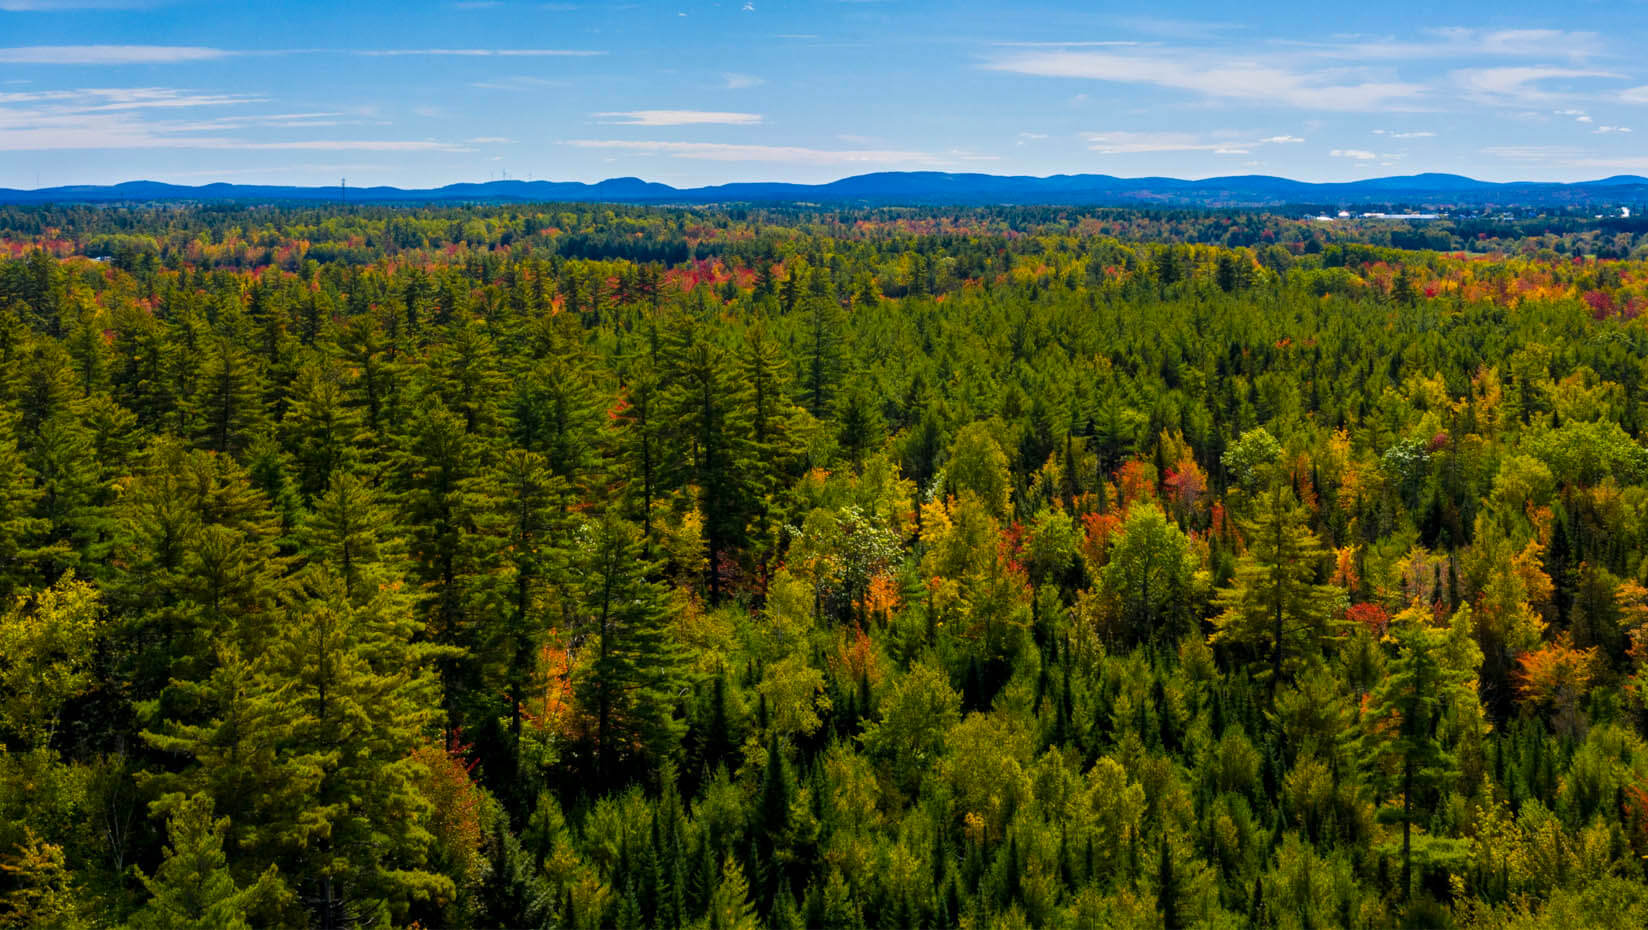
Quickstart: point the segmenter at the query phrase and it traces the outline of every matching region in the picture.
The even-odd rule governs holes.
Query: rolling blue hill
[[[693,188],[677,188],[632,177],[609,179],[594,183],[511,180],[454,184],[432,189],[307,187],[215,183],[195,187],[140,180],[107,186],[80,185],[27,190],[0,188],[0,204],[101,204],[222,201],[247,202],[339,202],[387,204],[490,202],[596,202],[638,204],[812,203],[832,205],[1071,205],[1241,207],[1297,205],[1350,206],[1399,205],[1410,207],[1557,207],[1648,203],[1648,177],[1625,175],[1578,183],[1486,182],[1451,174],[1423,174],[1336,183],[1310,183],[1259,174],[1191,180],[1160,177],[1128,178],[1091,174],[1039,177],[937,172],[884,172],[854,176],[823,184],[739,183]]]

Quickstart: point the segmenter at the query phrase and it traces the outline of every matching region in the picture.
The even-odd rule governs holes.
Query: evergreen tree
[[[691,322],[680,328],[672,341],[666,409],[674,427],[675,453],[667,468],[677,485],[695,488],[703,525],[704,546],[708,560],[707,579],[712,602],[721,601],[728,561],[734,559],[746,541],[747,525],[755,509],[756,497],[750,479],[753,471],[746,410],[737,401],[741,391],[725,353]]]
[[[598,770],[603,778],[618,778],[620,765],[637,749],[651,759],[669,758],[679,737],[674,713],[682,674],[680,650],[671,635],[665,589],[647,579],[648,564],[643,558],[639,535],[631,525],[610,513],[582,528],[575,558],[580,580],[580,630],[594,654],[577,683],[580,702],[593,717]]]
[[[13,430],[15,417],[0,408],[0,603],[7,602],[17,587],[37,581],[33,571],[35,562],[46,554],[38,546],[50,525],[50,520],[35,515],[35,507],[43,492],[36,486],[36,476],[18,450]]]
[[[1373,689],[1358,744],[1379,787],[1401,794],[1401,808],[1382,808],[1379,819],[1402,823],[1402,856],[1401,893],[1404,899],[1411,894],[1412,826],[1429,822],[1433,813],[1421,799],[1430,798],[1458,774],[1458,758],[1444,742],[1442,725],[1447,714],[1476,704],[1475,677],[1482,655],[1462,632],[1433,628],[1419,610],[1410,610],[1393,621],[1391,633],[1398,651],[1387,667],[1387,676]]]
[[[803,303],[803,385],[806,407],[814,417],[822,419],[831,416],[838,383],[845,367],[845,358],[843,334],[844,320],[840,307],[828,290],[828,282],[820,272],[811,276],[808,294]]]
[[[301,368],[290,390],[289,407],[281,423],[281,432],[295,462],[298,486],[309,499],[318,496],[327,486],[335,472],[349,467],[352,459],[364,444],[360,416],[357,410],[348,405],[341,372],[335,365],[310,363]]]
[[[710,898],[706,920],[707,930],[756,930],[761,925],[756,918],[755,910],[748,897],[748,887],[742,869],[733,857],[728,856],[724,861],[719,882]]]
[[[211,797],[195,794],[172,808],[167,825],[170,842],[153,877],[138,874],[151,897],[133,917],[129,926],[137,930],[250,930],[257,915],[282,905],[290,895],[273,864],[249,886],[241,888],[231,873],[223,846],[229,819],[213,819]]]
[[[392,510],[380,502],[380,495],[357,475],[346,472],[337,472],[332,475],[326,488],[314,502],[313,512],[301,531],[304,551],[312,562],[324,565],[337,576],[351,600],[370,598],[382,586],[399,583],[405,558],[397,525]]]
[[[1255,678],[1267,681],[1273,696],[1287,668],[1298,666],[1319,656],[1333,630],[1333,613],[1345,596],[1340,588],[1315,583],[1319,564],[1327,553],[1308,526],[1304,510],[1284,487],[1277,483],[1265,496],[1255,520],[1242,524],[1249,548],[1238,562],[1232,586],[1219,590],[1216,601],[1222,612],[1214,618],[1213,642],[1230,644],[1266,659]]]
[[[199,381],[191,402],[192,419],[198,424],[199,439],[204,447],[221,454],[241,455],[266,420],[262,381],[252,357],[230,335],[220,335],[208,340],[200,368]]]

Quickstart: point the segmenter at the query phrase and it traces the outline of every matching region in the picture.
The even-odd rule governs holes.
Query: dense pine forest
[[[0,927],[474,927],[664,928],[1103,927],[1583,927],[1648,925],[1648,336],[1648,227],[1589,222],[1323,223],[1255,213],[1010,210],[643,209],[556,205],[425,209],[196,207],[0,209]]]

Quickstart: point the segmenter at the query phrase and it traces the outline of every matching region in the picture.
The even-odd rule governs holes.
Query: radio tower
[[[340,178],[340,203],[346,204],[347,201],[346,196],[346,178]]]

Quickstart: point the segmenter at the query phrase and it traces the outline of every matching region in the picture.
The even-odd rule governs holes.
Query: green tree
[[[0,604],[9,600],[13,591],[34,579],[34,563],[44,553],[37,547],[50,525],[48,520],[35,515],[36,505],[43,493],[36,483],[36,476],[18,450],[13,427],[16,417],[0,408]]]
[[[285,904],[291,897],[273,864],[248,886],[240,887],[232,874],[222,846],[228,823],[227,818],[213,820],[211,798],[203,794],[191,796],[171,810],[167,825],[170,843],[163,851],[163,858],[153,877],[139,873],[139,878],[151,896],[129,922],[133,930],[249,930],[259,913]]]
[[[403,540],[392,509],[381,502],[381,495],[356,474],[336,471],[331,477],[325,489],[314,501],[313,511],[299,533],[305,554],[312,564],[322,564],[336,574],[351,600],[370,599],[381,586],[399,583],[406,558],[403,548]]]
[[[307,497],[312,498],[323,492],[335,472],[349,467],[352,459],[363,445],[362,425],[359,412],[348,403],[341,372],[335,364],[311,364],[300,369],[290,389],[289,405],[281,424],[281,432],[295,462],[298,485]]]
[[[430,666],[439,648],[415,641],[418,627],[404,600],[385,590],[358,606],[327,572],[310,572],[304,594],[259,662],[259,684],[286,707],[291,739],[281,755],[284,764],[317,772],[300,820],[311,837],[293,852],[293,873],[323,927],[405,918],[409,905],[419,899],[449,900],[455,892],[451,879],[426,868],[431,844],[428,803],[419,791],[419,764],[412,756],[439,720],[439,683]]]
[[[668,390],[665,407],[674,426],[675,453],[666,465],[676,484],[695,489],[702,520],[708,585],[712,602],[722,600],[727,563],[735,559],[747,540],[747,528],[757,504],[746,408],[737,401],[742,391],[726,353],[690,321],[679,329],[672,340]]]
[[[594,718],[598,770],[604,778],[618,777],[620,764],[638,750],[653,761],[671,757],[680,734],[675,709],[683,681],[682,657],[671,633],[666,589],[647,579],[649,565],[644,558],[639,535],[633,527],[611,512],[581,529],[574,561],[578,571],[580,602],[579,630],[594,654],[576,682],[581,704]]]
[[[255,434],[266,421],[262,378],[252,357],[227,333],[209,339],[201,365],[199,382],[191,401],[191,408],[200,439],[206,448],[221,454],[239,455],[246,450]]]
[[[809,292],[803,302],[802,339],[804,347],[802,384],[805,396],[805,406],[814,417],[823,419],[831,415],[838,385],[845,367],[845,357],[843,333],[844,319],[840,306],[828,291],[828,283],[824,274],[815,272],[809,278]]]
[[[924,775],[942,755],[947,735],[960,718],[960,698],[943,672],[928,665],[916,665],[880,700],[878,719],[866,724],[860,738],[866,750],[889,767],[897,784],[909,793],[918,790]]]
[[[1198,569],[1185,534],[1153,503],[1132,507],[1111,549],[1100,575],[1101,589],[1126,642],[1168,646],[1188,632],[1195,616],[1194,607],[1198,592]]]
[[[1217,592],[1216,602],[1222,611],[1214,618],[1213,642],[1228,644],[1257,656],[1268,656],[1268,663],[1256,677],[1268,681],[1273,696],[1287,667],[1295,667],[1318,656],[1334,630],[1334,615],[1344,598],[1343,589],[1314,582],[1326,552],[1306,522],[1306,511],[1283,486],[1278,484],[1262,498],[1257,518],[1242,524],[1249,550],[1239,559],[1232,585]]]
[[[96,588],[67,574],[53,586],[19,599],[0,614],[0,735],[0,746],[15,750],[50,747],[66,704],[97,686],[98,678],[93,663],[103,629],[100,598]]]
[[[1430,821],[1437,793],[1459,774],[1458,759],[1444,740],[1446,718],[1452,713],[1476,705],[1475,680],[1482,655],[1462,629],[1455,631],[1431,626],[1422,609],[1407,611],[1393,621],[1391,632],[1398,651],[1387,667],[1387,674],[1372,692],[1357,744],[1375,782],[1383,791],[1401,794],[1401,807],[1381,809],[1380,820],[1401,822],[1402,896],[1411,894],[1412,826]]]

